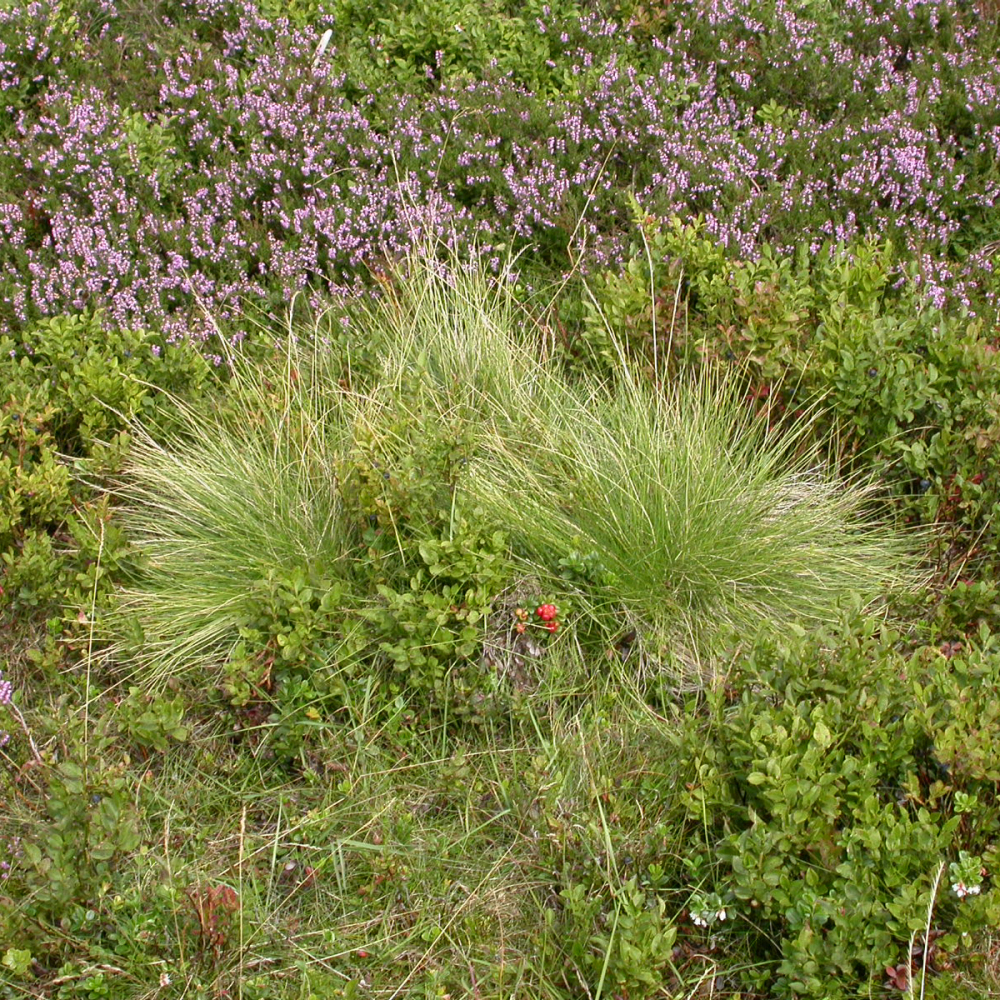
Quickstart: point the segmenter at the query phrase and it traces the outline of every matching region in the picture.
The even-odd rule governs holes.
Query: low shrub
[[[169,427],[175,418],[170,393],[185,392],[192,401],[206,392],[212,379],[205,358],[189,348],[165,349],[162,339],[142,331],[105,331],[99,314],[78,312],[38,322],[17,338],[0,338],[0,378],[9,394],[0,408],[0,566],[3,572],[0,606],[26,620],[46,618],[103,601],[127,560],[126,547],[108,504],[92,491],[119,468],[129,447],[129,423],[140,414],[150,427]]]
[[[726,935],[753,935],[755,955],[773,949],[775,964],[769,995],[838,997],[877,987],[887,976],[904,990],[927,975],[926,996],[938,996],[932,974],[948,967],[949,956],[968,947],[966,933],[990,926],[1000,907],[993,890],[993,844],[1000,822],[992,786],[996,766],[994,714],[987,706],[999,663],[995,641],[988,631],[962,649],[923,647],[909,653],[900,635],[854,622],[850,628],[823,629],[813,636],[792,632],[737,658],[707,702],[683,700],[660,708],[677,728],[668,738],[689,766],[676,791],[692,829],[705,836],[717,861],[702,890],[716,894],[727,912]]]
[[[822,411],[813,428],[838,468],[871,472],[897,504],[898,518],[940,528],[938,558],[951,577],[962,576],[961,567],[996,550],[994,515],[1000,494],[992,444],[998,435],[996,339],[986,323],[958,309],[936,309],[927,299],[916,265],[887,243],[854,242],[811,255],[787,256],[765,246],[758,259],[729,261],[698,225],[640,222],[647,245],[638,247],[625,271],[594,276],[579,351],[597,371],[615,367],[613,342],[622,345],[633,366],[666,372],[683,365],[721,364],[746,371],[745,392],[757,406],[797,420],[819,398]]]

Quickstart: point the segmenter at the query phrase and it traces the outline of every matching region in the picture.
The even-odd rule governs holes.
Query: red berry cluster
[[[551,632],[557,631],[559,627],[559,623],[557,619],[558,611],[557,606],[550,604],[542,604],[536,610],[536,614],[542,622],[542,626]]]
[[[535,610],[534,614],[537,621],[531,622],[531,614],[525,608],[518,608],[515,612],[516,623],[515,629],[520,635],[525,632],[529,624],[534,624],[552,633],[558,631],[560,624],[558,620],[558,608],[552,604],[542,604]]]

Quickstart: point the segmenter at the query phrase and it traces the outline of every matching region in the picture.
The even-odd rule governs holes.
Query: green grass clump
[[[807,413],[795,423],[773,423],[771,412],[754,412],[743,397],[740,379],[731,375],[686,376],[662,390],[630,370],[607,384],[583,377],[543,358],[536,330],[524,327],[502,277],[496,282],[453,261],[447,266],[427,257],[410,259],[363,324],[384,345],[380,384],[371,394],[386,413],[405,404],[424,441],[408,443],[429,452],[442,434],[453,433],[470,465],[450,481],[450,497],[438,499],[474,512],[490,529],[507,531],[527,571],[559,589],[570,585],[576,599],[612,633],[639,629],[658,658],[666,647],[696,655],[713,653],[731,636],[750,637],[794,621],[832,621],[847,597],[871,605],[888,587],[913,584],[913,541],[876,520],[876,488],[862,480],[846,481],[827,470],[817,448],[815,421]]]
[[[478,503],[509,531],[518,552],[535,573],[573,583],[584,606],[619,633],[635,628],[650,640],[654,657],[667,647],[695,654],[717,651],[719,643],[734,636],[749,637],[792,621],[832,620],[847,595],[858,595],[863,603],[874,602],[887,586],[912,583],[911,541],[871,518],[875,489],[861,481],[844,481],[825,469],[809,436],[814,429],[807,417],[794,426],[770,426],[768,413],[752,413],[732,377],[682,379],[662,390],[627,373],[612,386],[591,382],[573,385],[552,371],[525,417],[519,437],[494,437],[469,482]]]
[[[505,267],[498,276],[491,276],[481,264],[466,264],[450,253],[440,261],[432,244],[411,255],[381,285],[382,296],[359,303],[351,317],[361,339],[381,346],[370,396],[375,402],[396,405],[404,397],[416,417],[423,419],[433,416],[440,422],[460,420],[481,432],[488,424],[505,433],[522,422],[518,411],[531,400],[535,385],[546,373],[537,363],[536,324],[510,293],[511,271]]]
[[[140,630],[130,645],[147,671],[159,677],[227,656],[257,612],[261,591],[271,581],[298,580],[301,585],[323,591],[348,580],[353,536],[338,493],[338,467],[345,454],[346,431],[337,414],[338,399],[327,383],[317,392],[320,367],[291,351],[280,365],[258,368],[238,364],[222,412],[187,408],[183,430],[159,442],[140,432],[134,440],[118,497],[122,501],[121,522],[143,555],[141,575],[122,594],[119,610]]]

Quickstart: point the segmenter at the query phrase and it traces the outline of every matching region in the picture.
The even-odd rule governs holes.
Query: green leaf
[[[24,977],[30,969],[32,964],[32,954],[30,950],[18,949],[10,947],[5,952],[0,962],[5,968],[10,969],[17,977]]]
[[[813,732],[813,739],[820,747],[825,748],[829,747],[833,741],[833,736],[831,732],[824,722],[821,720],[816,723]]]

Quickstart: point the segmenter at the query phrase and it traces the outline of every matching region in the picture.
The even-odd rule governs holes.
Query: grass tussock
[[[352,537],[337,485],[347,441],[336,384],[321,378],[323,368],[306,352],[292,348],[281,362],[261,368],[237,364],[223,409],[183,407],[184,427],[172,437],[158,441],[138,430],[119,491],[123,526],[138,547],[141,560],[140,579],[122,592],[119,611],[142,631],[131,643],[144,667],[161,678],[226,656],[252,618],[256,595],[263,584],[297,577],[307,584],[327,586],[348,580]]]
[[[380,386],[373,395],[388,410],[409,399],[409,418],[422,426],[461,427],[464,475],[451,484],[450,498],[508,535],[526,570],[557,590],[568,588],[608,635],[638,628],[658,656],[671,647],[695,656],[712,653],[732,637],[748,638],[791,622],[833,621],[846,598],[872,606],[886,590],[915,584],[915,541],[878,521],[876,485],[835,475],[825,464],[809,410],[795,422],[774,422],[771,411],[756,411],[744,400],[740,373],[701,371],[657,388],[625,365],[614,383],[574,373],[542,353],[538,330],[523,322],[506,289],[506,275],[492,282],[480,271],[423,258],[409,259],[402,278],[365,318],[385,346]],[[404,388],[415,377],[420,387],[416,394]]]
[[[517,437],[494,437],[483,451],[468,485],[476,500],[509,530],[516,550],[535,572],[575,577],[582,602],[601,621],[619,615],[622,629],[636,628],[663,646],[706,652],[733,635],[747,638],[790,622],[833,621],[848,594],[873,603],[887,587],[914,583],[913,541],[872,518],[877,489],[870,483],[844,480],[829,471],[808,439],[813,429],[807,416],[796,425],[770,423],[770,413],[751,411],[732,375],[685,377],[662,389],[627,374],[612,385],[590,381],[572,384],[550,371]]]

